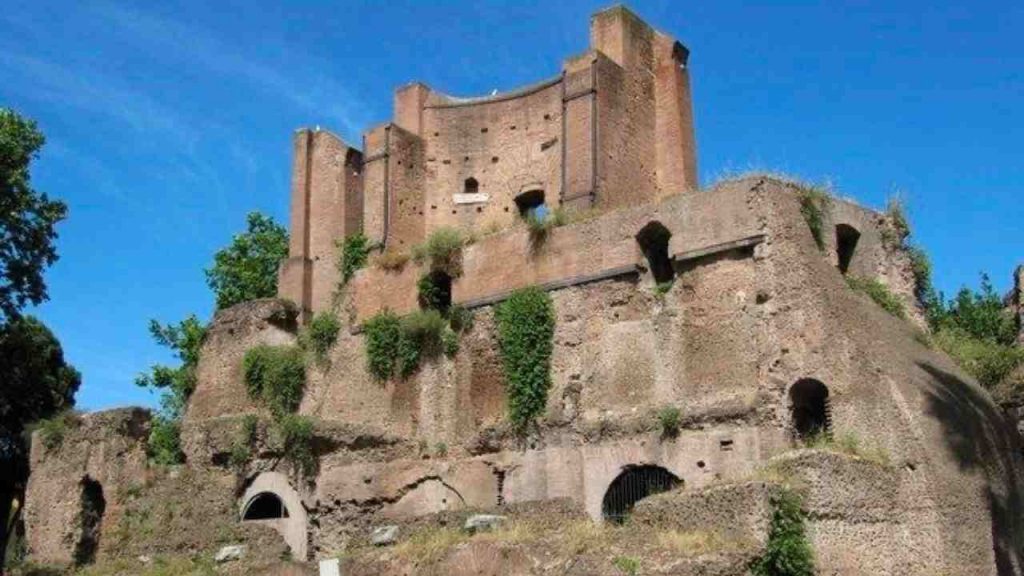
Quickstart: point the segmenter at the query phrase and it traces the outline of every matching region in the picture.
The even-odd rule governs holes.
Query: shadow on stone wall
[[[1021,439],[1016,429],[982,392],[956,375],[926,362],[918,362],[918,366],[933,378],[934,388],[925,391],[928,402],[927,412],[936,418],[941,425],[945,442],[962,470],[980,472],[986,479],[986,494],[991,520],[991,533],[998,572],[1000,576],[1018,575],[1024,554],[1019,544],[1022,507],[1019,470],[1016,461],[1021,453]]]

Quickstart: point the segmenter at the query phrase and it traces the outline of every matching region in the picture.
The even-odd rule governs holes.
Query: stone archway
[[[242,522],[250,522],[264,524],[273,528],[281,534],[296,559],[306,560],[308,551],[308,521],[306,509],[298,493],[293,489],[285,475],[277,472],[268,472],[257,475],[248,487],[240,500],[239,517]]]
[[[629,465],[612,481],[607,490],[602,501],[602,518],[607,521],[621,524],[625,521],[637,502],[647,497],[671,490],[683,484],[682,480],[663,467],[654,465]]]

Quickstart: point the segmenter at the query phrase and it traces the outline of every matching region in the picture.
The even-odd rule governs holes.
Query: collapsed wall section
[[[24,519],[29,556],[36,562],[65,565],[88,563],[116,548],[116,529],[125,511],[117,495],[134,486],[142,485],[147,477],[146,441],[150,430],[150,412],[140,408],[127,408],[68,417],[65,429],[58,434],[38,431],[32,435],[31,456],[31,474],[27,489]]]

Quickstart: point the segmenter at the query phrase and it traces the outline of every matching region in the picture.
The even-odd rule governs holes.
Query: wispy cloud
[[[109,117],[122,122],[140,132],[166,134],[176,139],[180,144],[193,145],[196,137],[187,127],[187,122],[171,109],[161,104],[149,96],[124,85],[117,77],[94,70],[75,69],[33,56],[10,51],[0,52],[0,69],[6,72],[5,76],[10,79],[19,78],[22,82],[10,82],[9,88],[21,91],[30,98],[58,104],[62,107],[70,107]]]
[[[282,61],[293,65],[273,65],[246,53],[198,26],[112,4],[98,4],[93,9],[94,13],[114,26],[116,30],[131,35],[134,41],[151,45],[163,51],[182,55],[213,72],[241,79],[268,94],[284,101],[312,117],[339,123],[343,132],[354,136],[361,132],[365,119],[360,102],[347,87],[318,70],[329,68],[326,63],[309,54],[286,53]],[[296,67],[297,61],[305,64]]]

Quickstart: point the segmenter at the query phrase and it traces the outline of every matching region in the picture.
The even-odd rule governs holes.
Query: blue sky
[[[358,144],[362,129],[390,118],[393,87],[416,79],[455,95],[477,95],[515,87],[558,73],[562,58],[587,48],[589,15],[604,2],[262,2],[61,2],[8,0],[0,14],[0,104],[37,119],[49,141],[33,172],[36,187],[68,202],[71,216],[60,228],[60,261],[48,272],[51,300],[34,311],[59,335],[69,359],[84,373],[78,404],[87,410],[134,403],[153,404],[156,398],[131,384],[136,373],[169,357],[146,334],[147,319],[173,321],[193,312],[208,319],[213,303],[202,272],[216,250],[243,228],[246,211],[259,210],[287,223],[290,138],[295,127],[321,125]],[[936,284],[948,293],[988,271],[1000,291],[1009,288],[1011,268],[1024,260],[1024,105],[1024,3],[1017,1],[705,2],[668,0],[630,3],[647,21],[682,40],[690,49],[701,179],[705,183],[729,172],[765,167],[833,183],[841,194],[878,207],[897,189],[907,199],[917,239],[934,258]]]

